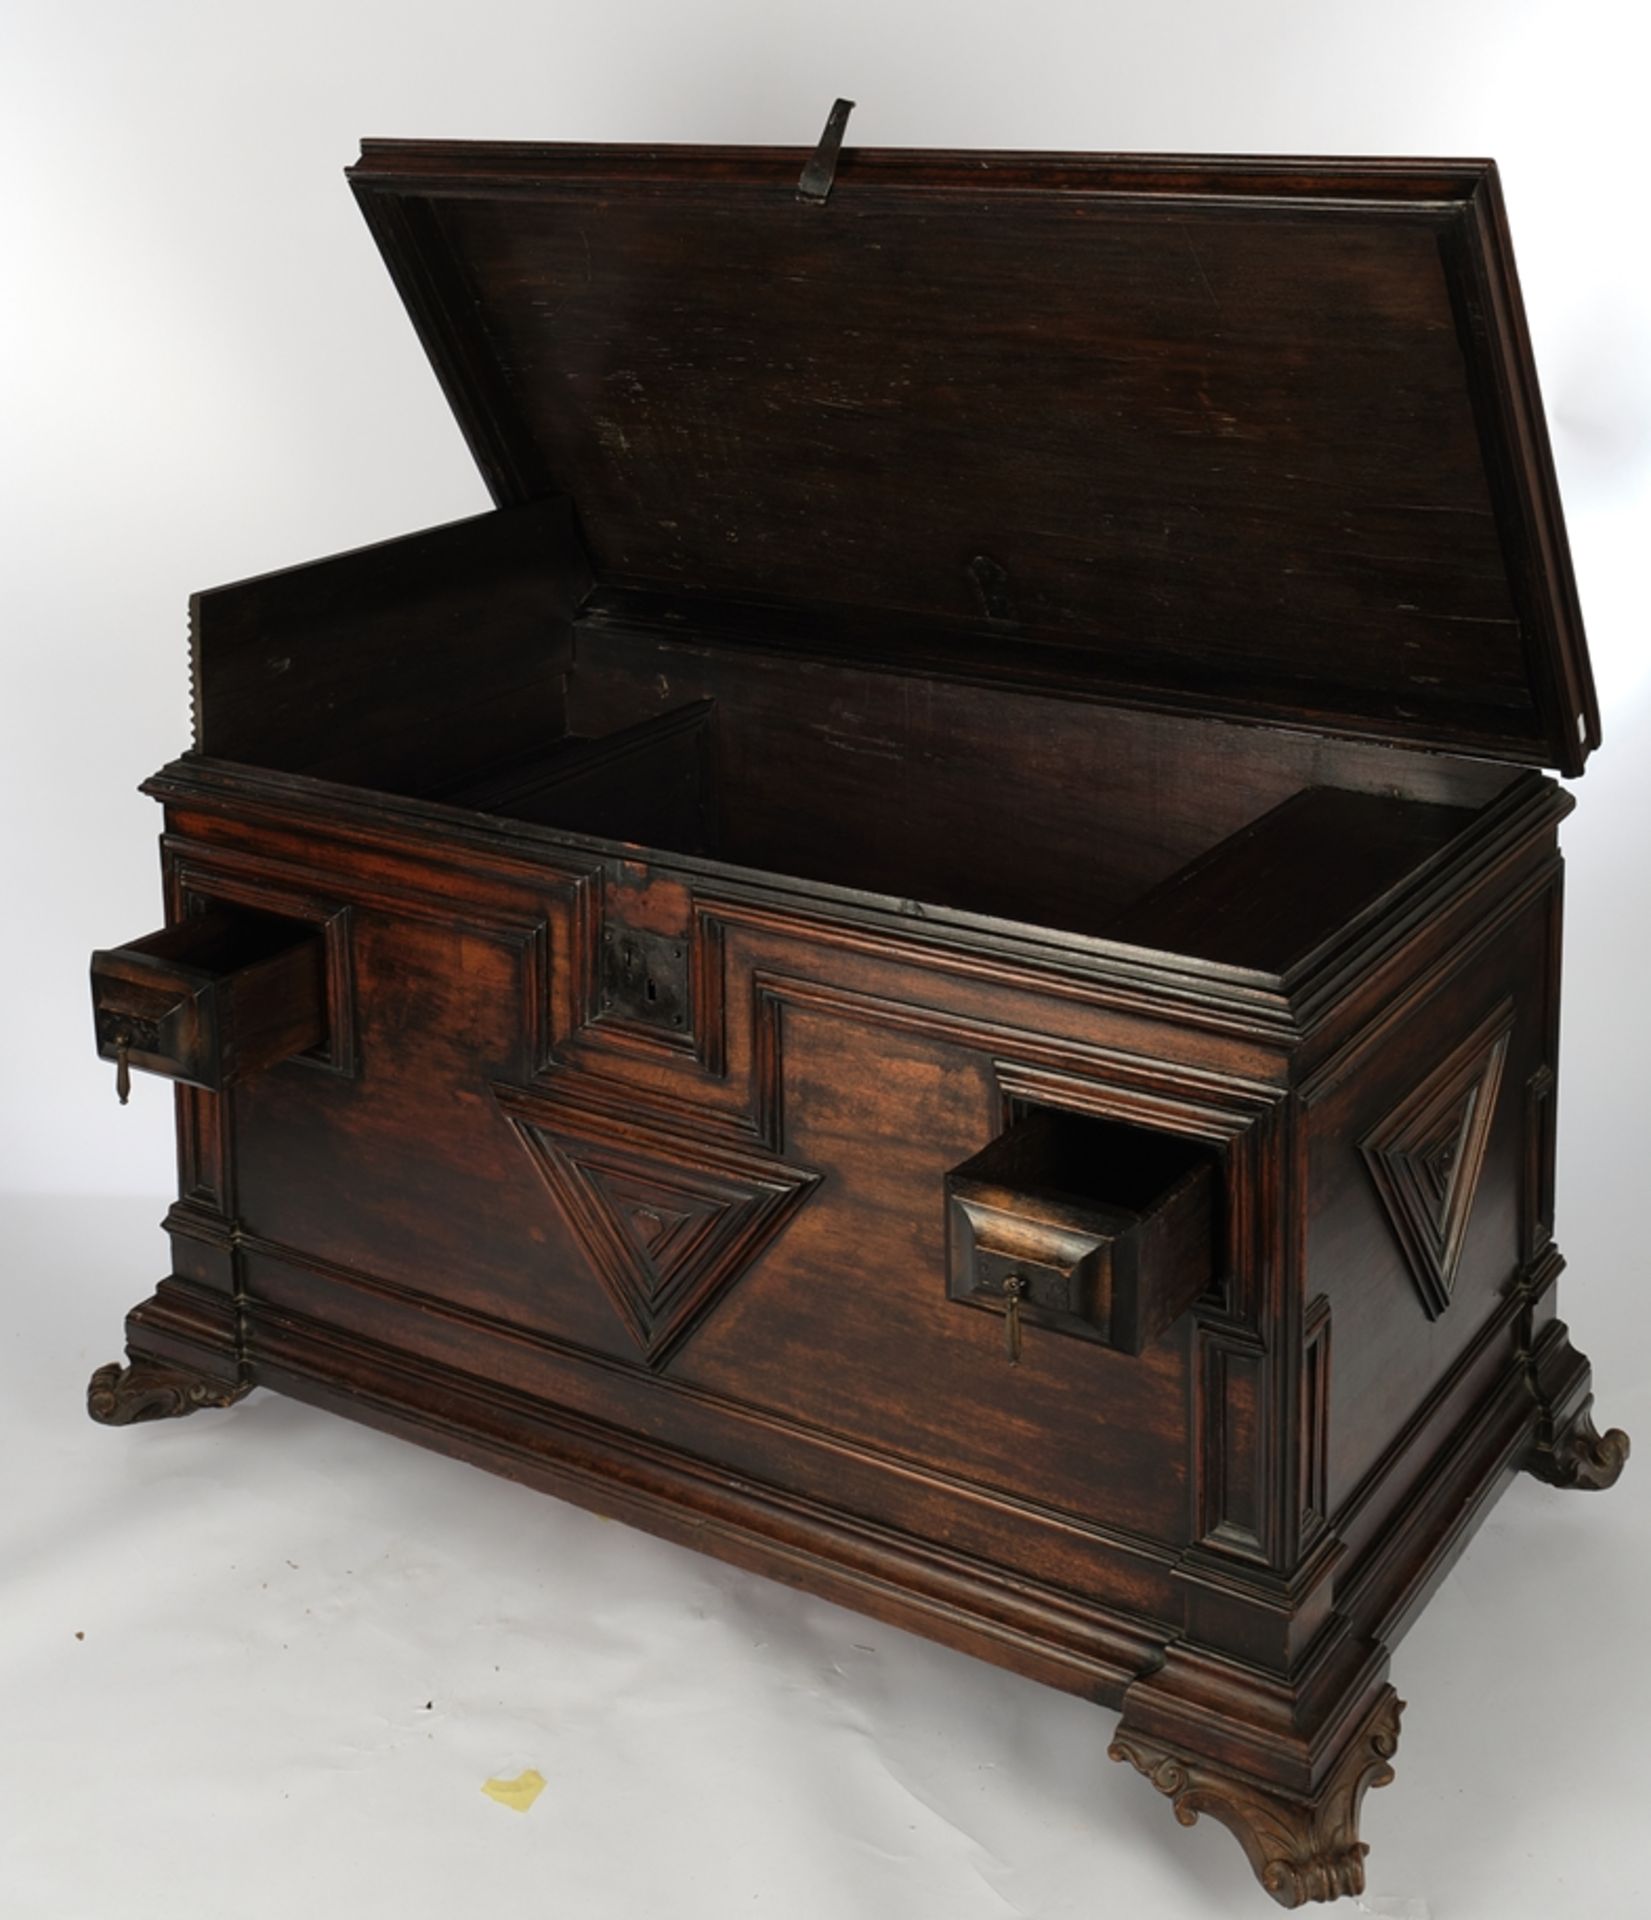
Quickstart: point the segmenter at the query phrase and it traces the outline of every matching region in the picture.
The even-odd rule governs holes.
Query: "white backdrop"
[[[15,1590],[0,1644],[34,1743],[0,1781],[0,1910],[72,1920],[198,1905],[223,1863],[184,1837],[221,1799],[213,1703],[302,1718],[305,1698],[340,1700],[324,1650],[297,1695],[268,1697],[257,1642],[209,1668],[208,1696],[169,1685],[167,1659],[208,1664],[222,1644],[187,1632],[192,1594],[241,1610],[248,1595],[222,1572],[255,1553],[241,1471],[261,1473],[261,1524],[326,1566],[378,1487],[394,1491],[428,1621],[482,1618],[495,1603],[546,1656],[578,1608],[544,1602],[524,1539],[617,1583],[616,1607],[666,1609],[636,1643],[656,1665],[675,1647],[711,1690],[712,1735],[759,1756],[730,1789],[788,1843],[751,1850],[750,1822],[706,1809],[666,1824],[676,1861],[662,1896],[640,1856],[604,1874],[579,1825],[466,1806],[443,1853],[439,1793],[416,1817],[428,1866],[401,1889],[399,1912],[446,1911],[469,1875],[522,1873],[546,1913],[1172,1914],[1248,1897],[1236,1848],[1179,1833],[1144,1784],[1096,1762],[1110,1723],[1075,1706],[296,1410],[261,1402],[165,1435],[85,1435],[70,1424],[82,1364],[113,1356],[120,1310],[150,1287],[163,1258],[157,1219],[171,1183],[170,1100],[145,1082],[123,1113],[92,1054],[84,962],[93,947],[153,926],[158,813],[135,783],[187,744],[184,602],[188,591],[476,511],[486,502],[340,174],[362,135],[811,142],[837,93],[859,101],[850,140],[866,144],[1493,155],[1501,160],[1604,708],[1605,740],[1565,833],[1570,860],[1560,1238],[1573,1261],[1564,1307],[1601,1372],[1602,1411],[1613,1420],[1645,1401],[1639,1299],[1650,1035],[1637,995],[1651,927],[1651,658],[1640,603],[1651,504],[1651,280],[1645,267],[1638,6],[1571,0],[13,0],[0,21],[0,137],[6,152],[0,628],[0,1208],[5,1210],[6,1460],[34,1468],[9,1510],[29,1573]],[[1402,1871],[1383,1911],[1502,1915],[1639,1912],[1629,1701],[1646,1711],[1646,1680],[1631,1660],[1627,1554],[1647,1554],[1639,1466],[1610,1501],[1570,1503],[1523,1485],[1402,1653],[1397,1677],[1417,1702],[1400,1758],[1400,1784],[1370,1803],[1369,1829]],[[669,1686],[625,1734],[637,1676],[617,1669],[589,1742],[562,1740],[582,1794],[620,1797],[647,1830],[646,1797],[682,1794],[672,1727],[699,1726]],[[377,1774],[362,1824],[313,1814],[293,1848],[274,1843],[260,1773],[231,1810],[261,1863],[257,1888],[215,1909],[271,1913],[352,1846],[388,1862],[399,1802]],[[798,1717],[867,1730],[897,1806],[928,1797],[911,1829],[845,1760],[843,1798],[804,1769],[780,1809],[771,1759]],[[105,1610],[135,1547],[133,1514],[153,1514],[154,1608],[93,1683],[63,1583]],[[135,1785],[80,1800],[71,1823],[40,1769],[69,1769],[122,1741],[141,1667],[161,1715],[130,1735],[157,1753]],[[175,1842],[145,1856],[144,1784],[164,1783]],[[867,1691],[847,1649],[901,1649],[902,1679]],[[1506,1743],[1490,1754],[1462,1687],[1502,1703]],[[709,1654],[665,1622],[707,1605],[724,1617]],[[463,1753],[421,1727],[349,1751]],[[962,1795],[954,1740],[995,1769],[992,1796]],[[1551,1713],[1495,1677],[1535,1660]],[[315,1501],[273,1487],[290,1444]],[[728,1624],[761,1617],[754,1673]],[[113,1563],[86,1556],[85,1529],[117,1533]],[[3,1899],[4,1875],[28,1861],[23,1907]],[[26,1805],[31,1842],[20,1857],[6,1815]],[[302,1605],[344,1605],[324,1577]],[[725,1683],[751,1712],[715,1714]],[[1409,1789],[1450,1795],[1459,1823]],[[1464,1596],[1502,1584],[1481,1615]]]

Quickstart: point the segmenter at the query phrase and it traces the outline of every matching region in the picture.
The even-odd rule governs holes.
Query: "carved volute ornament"
[[[1590,1407],[1586,1407],[1546,1445],[1540,1443],[1534,1448],[1527,1463],[1530,1473],[1555,1487],[1603,1491],[1616,1483],[1631,1453],[1631,1440],[1624,1430],[1613,1427],[1602,1435],[1593,1424]]]
[[[87,1386],[87,1411],[96,1423],[118,1426],[181,1416],[206,1408],[230,1406],[250,1392],[250,1383],[225,1383],[183,1368],[137,1358],[124,1367],[114,1362],[96,1369]]]
[[[1315,1798],[1298,1799],[1237,1776],[1122,1728],[1108,1750],[1111,1759],[1130,1762],[1172,1801],[1177,1821],[1191,1827],[1201,1813],[1208,1813],[1235,1833],[1264,1889],[1285,1909],[1363,1893],[1367,1847],[1358,1837],[1359,1810],[1366,1791],[1392,1782],[1402,1702],[1389,1686]]]

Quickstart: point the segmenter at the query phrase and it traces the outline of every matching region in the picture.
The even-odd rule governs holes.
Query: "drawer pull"
[[[1021,1301],[1027,1290],[1027,1283],[1024,1277],[1013,1273],[1004,1281],[1006,1348],[1009,1365],[1018,1365],[1021,1357]]]
[[[116,1091],[119,1104],[123,1107],[129,1103],[130,1089],[130,1077],[129,1054],[131,1043],[131,1032],[122,1026],[113,1037],[116,1050]]]

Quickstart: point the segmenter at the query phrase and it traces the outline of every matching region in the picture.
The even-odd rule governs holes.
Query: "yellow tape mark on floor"
[[[493,1778],[484,1782],[481,1791],[497,1802],[520,1812],[528,1811],[545,1787],[546,1782],[539,1770],[530,1768],[511,1780]]]

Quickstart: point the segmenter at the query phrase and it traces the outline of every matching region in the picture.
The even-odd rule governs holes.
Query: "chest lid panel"
[[[1277,161],[844,150],[828,200],[798,198],[803,151],[368,142],[350,179],[496,500],[570,494],[601,593],[705,610],[708,627],[781,635],[793,610],[814,636],[863,632],[943,668],[1112,700],[1284,724],[1579,772],[1600,731],[1570,561],[1494,167],[1480,162]]]

